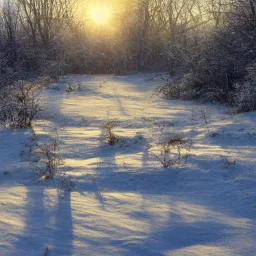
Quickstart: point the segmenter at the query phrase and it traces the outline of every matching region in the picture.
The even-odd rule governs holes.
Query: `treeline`
[[[220,12],[224,14],[221,19],[221,23],[216,23],[216,28],[211,30],[205,38],[201,38],[198,49],[194,52],[185,69],[186,73],[182,80],[175,83],[169,83],[161,90],[168,98],[195,99],[204,99],[208,101],[225,103],[233,107],[237,112],[251,111],[256,110],[256,0],[240,0],[238,1],[230,1],[227,9]]]
[[[68,73],[122,73],[138,71],[161,70],[167,71],[174,76],[178,68],[186,74],[181,84],[168,86],[162,91],[169,97],[192,98],[206,98],[212,100],[224,101],[236,105],[239,97],[242,93],[245,98],[239,100],[243,106],[249,89],[251,96],[255,91],[254,86],[255,72],[256,0],[107,0],[103,3],[113,7],[108,24],[96,25],[90,18],[89,5],[94,6],[98,0],[5,0],[1,8],[0,27],[0,87],[8,84],[18,78],[34,75],[41,76],[48,76],[55,79],[60,75]]]
[[[174,72],[177,67],[185,63],[197,49],[201,39],[214,27],[222,26],[223,20],[223,13],[225,9],[229,9],[228,3],[222,3],[218,0],[135,0],[117,1],[113,0],[105,1],[107,5],[113,6],[113,11],[109,25],[104,25],[99,29],[90,20],[90,14],[80,13],[79,9],[87,4],[96,2],[89,0],[5,0],[2,7],[0,24],[1,62],[1,73],[12,79],[16,72],[35,72],[43,73],[52,72],[101,73],[107,73],[133,71],[144,71],[155,68],[168,68],[170,72]],[[94,26],[94,32],[92,32],[92,26]],[[88,14],[88,18],[83,17]]]

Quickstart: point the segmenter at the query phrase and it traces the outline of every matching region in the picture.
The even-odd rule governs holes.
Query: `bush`
[[[73,182],[71,177],[66,175],[66,173],[63,173],[60,178],[61,178],[59,186],[57,190],[58,194],[61,199],[64,199],[65,192],[70,192],[76,187],[74,182]]]
[[[11,84],[17,78],[17,74],[16,73],[13,69],[8,66],[8,61],[7,59],[1,51],[0,54],[0,89],[1,89],[7,85]]]
[[[181,135],[174,135],[166,138],[165,138],[155,145],[151,146],[149,146],[149,153],[152,155],[162,164],[163,168],[168,168],[173,166],[177,164],[181,164],[182,162],[182,158],[184,158],[184,162],[186,162],[188,156],[187,153],[190,149],[192,142],[191,140],[183,138]],[[182,152],[186,152],[185,156]]]
[[[36,166],[36,170],[39,176],[46,180],[51,179],[53,179],[56,174],[58,166],[59,166],[64,163],[63,162],[61,157],[59,156],[58,135],[57,129],[56,129],[51,142],[47,143],[43,145],[38,145],[38,147],[36,151],[36,154],[40,156],[40,164],[43,166]]]
[[[82,91],[82,88],[80,83],[79,82],[75,84],[72,84],[69,82],[68,81],[65,89],[65,92],[69,93],[72,92],[77,92]]]
[[[104,139],[106,143],[107,144],[113,146],[117,144],[119,140],[119,137],[113,132],[113,128],[116,126],[117,120],[113,119],[115,120],[109,120],[104,123],[102,127],[102,132]]]
[[[163,95],[166,98],[172,100],[170,99],[175,99],[190,100],[199,98],[199,93],[197,89],[190,86],[185,79],[182,81],[168,81],[165,85],[160,88],[159,93]],[[188,77],[188,76],[189,75],[185,76]]]
[[[255,35],[255,3],[252,1],[235,1],[231,11],[226,16],[224,24],[216,29],[205,39],[201,40],[198,49],[190,60],[186,65],[186,69],[190,73],[184,77],[180,84],[175,84],[171,83],[166,85],[163,94],[168,96],[168,98],[195,99],[202,99],[213,102],[229,103],[229,105],[238,107],[239,111],[249,111],[255,109],[253,98],[255,94],[254,83],[252,78],[248,79],[248,66],[252,66],[255,62],[256,58]]]
[[[7,125],[14,128],[32,128],[32,122],[37,115],[40,111],[39,92],[38,94],[39,84],[30,83],[23,81],[18,81],[12,86],[2,88],[0,92],[0,122],[6,126]]]
[[[238,112],[245,112],[252,111],[256,110],[256,65],[255,63],[252,67],[248,68],[248,75],[246,81],[241,83],[237,83],[235,86],[234,99],[234,104]]]

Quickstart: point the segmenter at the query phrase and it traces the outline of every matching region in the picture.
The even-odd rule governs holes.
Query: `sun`
[[[109,19],[110,15],[110,11],[106,8],[97,8],[93,10],[92,11],[92,19],[95,23],[102,24],[106,23]]]

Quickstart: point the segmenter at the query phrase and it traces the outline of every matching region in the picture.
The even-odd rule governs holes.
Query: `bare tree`
[[[51,43],[56,37],[60,32],[63,27],[68,24],[71,24],[71,20],[74,19],[73,15],[74,7],[78,0],[18,0],[22,11],[20,17],[23,27],[27,33],[31,35],[31,39],[34,46],[38,43],[39,39],[43,42],[43,46],[47,49]]]

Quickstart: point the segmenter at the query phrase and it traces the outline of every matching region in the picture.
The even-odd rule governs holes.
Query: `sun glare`
[[[106,8],[97,8],[99,9],[94,9],[92,12],[92,20],[97,23],[102,24],[106,23],[108,21],[110,14],[109,10]]]

